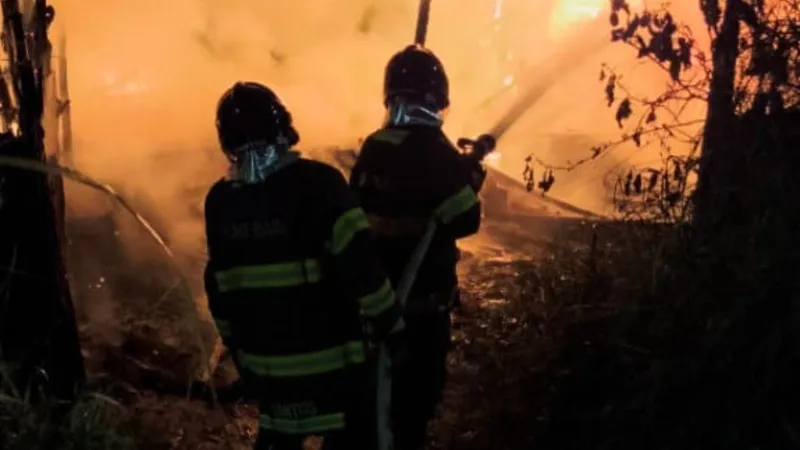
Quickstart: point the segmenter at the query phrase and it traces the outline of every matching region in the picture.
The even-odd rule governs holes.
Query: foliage
[[[47,398],[40,392],[33,392],[27,388],[22,388],[12,381],[13,370],[8,366],[0,364],[0,448],[11,450],[35,450],[39,449],[70,450],[104,450],[112,448],[123,450],[136,448],[135,442],[126,424],[127,416],[125,409],[113,399],[102,394],[94,392],[83,392],[73,404]]]
[[[482,308],[469,307],[457,313],[458,336],[452,369],[453,379],[437,429],[438,448],[479,449],[563,448],[680,450],[687,449],[750,450],[756,448],[796,448],[800,445],[796,386],[798,351],[791,319],[775,317],[748,307],[742,310],[738,295],[730,291],[729,302],[721,301],[716,286],[724,286],[731,273],[698,271],[689,227],[631,221],[601,224],[567,225],[541,259],[516,262],[506,272],[487,264],[469,274],[468,283],[476,283],[466,300],[467,305],[488,304]],[[777,295],[773,287],[762,284],[759,291],[747,292],[745,296]]]
[[[605,63],[601,68],[600,77],[609,107],[613,107],[615,120],[623,131],[621,138],[592,148],[586,158],[563,166],[553,166],[532,155],[528,157],[525,177],[530,189],[536,186],[532,176],[534,163],[545,168],[539,187],[545,192],[553,185],[553,171],[571,171],[624,144],[631,143],[642,149],[658,149],[662,165],[655,167],[632,167],[621,173],[610,173],[605,187],[612,191],[615,206],[622,216],[673,222],[689,221],[692,217],[694,192],[699,175],[704,121],[686,116],[708,105],[714,66],[713,49],[700,49],[694,31],[673,16],[668,5],[635,11],[623,0],[611,0],[611,41],[630,47],[638,59],[649,62],[662,70],[669,77],[666,89],[654,98],[641,97],[626,86],[624,75]],[[726,3],[735,9],[735,18],[742,26],[735,57],[736,77],[733,108],[741,116],[748,112],[766,114],[798,108],[800,102],[800,0],[732,0]],[[718,0],[702,0],[700,4],[710,41],[717,42],[722,25],[723,9]],[[690,151],[676,152],[676,147]]]

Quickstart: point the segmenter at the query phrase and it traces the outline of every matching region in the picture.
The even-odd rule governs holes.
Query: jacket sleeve
[[[485,176],[479,164],[475,163],[459,154],[455,149],[448,148],[446,152],[441,153],[440,167],[437,172],[442,175],[437,182],[436,195],[439,204],[434,211],[434,216],[440,227],[440,232],[456,239],[467,237],[478,232],[481,222],[481,204],[477,194],[481,187]]]
[[[230,320],[233,314],[230,303],[221,302],[219,296],[219,292],[215,276],[215,263],[217,227],[214,220],[216,216],[214,206],[216,201],[215,190],[213,187],[208,194],[205,201],[205,219],[207,246],[208,260],[204,272],[204,285],[207,297],[209,309],[224,345],[233,351],[236,347],[230,327]]]
[[[359,154],[351,170],[349,178],[348,184],[352,192],[358,194],[359,182],[363,172],[360,154]]]
[[[325,226],[326,244],[331,271],[338,288],[342,290],[347,298],[358,303],[362,315],[368,324],[374,339],[383,341],[390,333],[403,329],[402,309],[395,296],[394,290],[383,270],[374,248],[373,238],[364,212],[357,202],[342,174],[331,168],[327,181],[319,184],[324,190],[326,212],[322,222]]]

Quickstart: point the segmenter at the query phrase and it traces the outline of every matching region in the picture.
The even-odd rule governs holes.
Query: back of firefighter
[[[446,371],[446,357],[451,341],[450,311],[458,302],[456,265],[459,253],[455,241],[478,232],[481,214],[477,193],[480,189],[485,173],[479,163],[471,162],[459,153],[443,133],[441,112],[449,106],[448,81],[441,62],[430,51],[412,46],[394,55],[385,70],[384,103],[387,109],[387,121],[383,127],[365,139],[351,175],[350,183],[366,213],[376,239],[381,261],[395,286],[432,217],[436,218],[438,227],[405,306],[407,348],[405,361],[393,372],[393,425],[398,450],[415,450],[425,446],[428,422],[432,419],[444,387]]]
[[[225,345],[232,351],[249,398],[258,400],[260,429],[255,449],[300,449],[307,436],[322,436],[326,449],[375,449],[376,419],[374,388],[365,345],[365,328],[373,339],[382,340],[402,327],[402,314],[392,288],[377,259],[363,210],[359,207],[343,176],[331,166],[302,158],[291,148],[300,140],[289,114],[272,90],[258,83],[238,82],[221,97],[217,112],[217,127],[220,145],[231,163],[231,173],[211,187],[204,204],[209,258],[205,279],[210,309]]]

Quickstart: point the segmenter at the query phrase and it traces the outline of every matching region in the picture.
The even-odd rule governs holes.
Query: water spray
[[[589,24],[582,27],[554,54],[546,60],[547,65],[543,68],[538,67],[519,79],[527,82],[522,93],[498,119],[486,134],[474,141],[463,137],[457,141],[459,147],[473,152],[480,149],[475,149],[475,144],[483,139],[485,143],[489,143],[489,138],[499,141],[559,80],[575,71],[579,65],[575,62],[583,61],[595,55],[611,43],[607,36],[605,21],[598,19],[606,16],[601,13]],[[544,201],[552,203],[561,208],[589,217],[602,219],[606,217],[575,206],[549,197],[543,197]],[[508,90],[509,86],[505,86],[502,90],[483,102],[482,106]]]
[[[610,44],[610,39],[598,39],[598,36],[606,37],[605,22],[595,19],[589,26],[581,27],[579,32],[566,42],[562,49],[548,59],[545,67],[538,67],[518,80],[526,81],[523,93],[495,123],[487,133],[499,141],[513,125],[551,89],[560,79],[576,70],[578,66],[577,62],[588,59],[595,55]],[[597,17],[605,17],[601,15]]]

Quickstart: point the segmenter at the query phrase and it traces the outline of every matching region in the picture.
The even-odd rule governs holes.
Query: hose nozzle
[[[488,134],[483,134],[474,140],[467,138],[459,138],[456,145],[463,150],[467,151],[469,156],[480,162],[481,161],[496,148],[496,139],[492,136]]]

